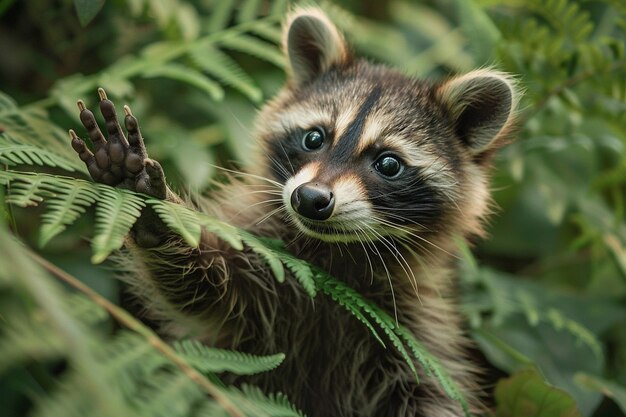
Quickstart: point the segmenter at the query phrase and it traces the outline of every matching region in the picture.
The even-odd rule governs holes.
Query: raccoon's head
[[[258,127],[272,176],[283,184],[283,202],[290,218],[304,234],[326,241],[345,242],[380,239],[384,236],[444,232],[467,234],[480,232],[480,220],[487,210],[488,193],[486,183],[487,161],[511,124],[517,97],[513,81],[506,75],[492,70],[480,70],[437,84],[413,79],[381,65],[375,65],[351,55],[339,31],[322,12],[316,9],[301,9],[292,14],[285,25],[284,46],[289,66],[289,80],[284,89],[260,112]]]

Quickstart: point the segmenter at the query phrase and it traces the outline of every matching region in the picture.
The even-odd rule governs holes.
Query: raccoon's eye
[[[302,141],[302,145],[305,150],[314,150],[318,149],[322,146],[324,139],[324,131],[320,128],[314,128],[306,132],[305,133]]]
[[[374,168],[382,175],[389,178],[393,178],[397,176],[401,172],[403,165],[400,160],[396,157],[392,155],[382,155],[374,164]]]

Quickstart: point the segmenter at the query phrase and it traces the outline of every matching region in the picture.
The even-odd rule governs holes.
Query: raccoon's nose
[[[335,202],[334,196],[330,188],[324,184],[314,183],[305,183],[296,188],[291,195],[291,205],[296,212],[305,217],[314,220],[326,220],[331,216]]]

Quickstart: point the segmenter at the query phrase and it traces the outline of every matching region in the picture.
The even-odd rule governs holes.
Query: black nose
[[[326,220],[331,216],[334,206],[334,196],[329,187],[323,184],[315,183],[305,183],[296,188],[291,195],[291,205],[296,212],[305,217],[314,220]]]

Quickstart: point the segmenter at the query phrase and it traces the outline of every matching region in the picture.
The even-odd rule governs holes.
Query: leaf
[[[240,234],[245,244],[250,247],[253,251],[261,256],[266,262],[270,268],[274,276],[278,282],[284,282],[285,278],[285,273],[282,262],[278,256],[261,241],[256,236],[244,231],[240,231]]]
[[[73,186],[72,186],[60,193],[51,197],[46,200],[46,211],[42,216],[42,224],[39,233],[39,246],[43,247],[55,236],[65,230],[67,226],[73,223],[90,206],[95,202],[96,198],[94,191],[94,184],[77,181],[73,181]]]
[[[44,196],[48,196],[51,194],[43,189],[45,178],[41,176],[32,175],[20,177],[17,181],[12,181],[14,178],[7,172],[0,171],[0,178],[3,177],[7,178],[10,183],[6,200],[7,203],[14,204],[23,207],[36,206],[44,200]]]
[[[257,15],[262,2],[261,0],[244,0],[236,17],[238,23],[243,23],[251,21],[255,19]]]
[[[626,414],[626,387],[623,386],[611,381],[584,373],[578,373],[574,378],[577,383],[589,389],[600,392],[615,402],[620,408],[623,413]]]
[[[303,261],[295,257],[283,250],[278,250],[277,254],[282,263],[291,271],[300,284],[311,298],[315,297],[317,293],[316,285],[315,284],[313,271],[310,265]]]
[[[174,343],[174,347],[181,357],[185,359],[189,364],[203,373],[214,372],[218,373],[226,371],[234,373],[238,375],[249,375],[272,370],[279,366],[285,358],[285,355],[281,353],[267,356],[257,356],[229,350],[220,349],[209,347],[196,340],[182,340]]]
[[[241,34],[241,35],[226,37],[219,43],[225,47],[233,50],[240,51],[264,60],[273,64],[280,68],[284,68],[286,64],[284,55],[280,53],[275,45],[262,41],[249,35]]]
[[[581,417],[574,400],[567,393],[548,384],[535,369],[521,371],[508,378],[499,381],[495,389],[496,411],[496,417]]]
[[[122,190],[114,189],[108,186],[98,185],[98,189],[101,194],[97,202],[95,218],[95,233],[92,243],[92,248],[93,254],[91,259],[93,263],[99,263],[105,260],[111,252],[120,248],[134,223],[141,214],[141,210],[145,205],[144,201],[138,195]]]
[[[259,102],[262,98],[262,92],[254,83],[254,82],[239,65],[231,58],[219,50],[205,44],[201,44],[190,51],[190,56],[197,65],[204,71],[228,85],[238,90],[254,102]]]
[[[454,0],[453,2],[460,24],[465,36],[469,38],[476,64],[483,65],[493,61],[493,54],[496,49],[496,44],[501,40],[501,35],[497,27],[494,23],[481,7],[476,4],[474,0]]]
[[[165,64],[145,72],[143,75],[148,78],[157,77],[164,77],[182,81],[198,88],[206,92],[214,101],[222,101],[224,97],[224,92],[220,85],[211,80],[198,71],[180,64],[172,63],[169,64]]]
[[[81,26],[86,26],[98,13],[104,5],[105,0],[74,0],[74,4]]]
[[[248,417],[305,417],[305,415],[289,402],[288,398],[283,393],[271,394],[267,395],[258,387],[242,384],[241,388],[231,387],[226,388],[222,391],[231,401],[239,406]],[[232,417],[229,413],[214,402],[207,402],[200,407],[196,415],[200,416],[223,417]]]
[[[203,213],[197,211],[196,215],[201,225],[208,231],[216,235],[227,243],[236,250],[241,251],[244,247],[241,236],[237,228],[226,223],[222,222]]]
[[[162,200],[150,199],[146,201],[156,212],[169,228],[177,233],[192,247],[198,247],[200,242],[201,232],[200,224],[194,211],[190,210],[183,206],[178,204],[168,204]]]

